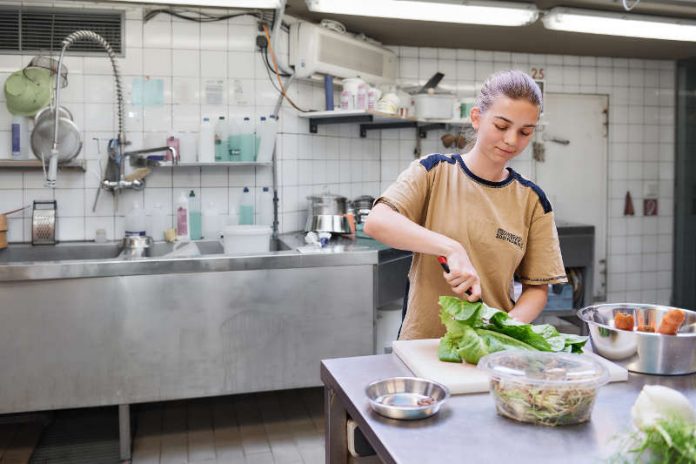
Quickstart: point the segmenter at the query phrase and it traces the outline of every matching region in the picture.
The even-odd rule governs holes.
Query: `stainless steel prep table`
[[[399,421],[382,417],[370,409],[364,389],[373,380],[396,376],[412,376],[411,372],[394,354],[323,360],[321,366],[321,377],[325,387],[325,412],[326,462],[332,464],[347,463],[346,424],[348,416],[354,420],[384,463],[415,464],[439,463],[494,463],[513,462],[517,463],[562,462],[566,464],[599,462],[613,452],[618,443],[611,438],[631,428],[630,409],[644,384],[658,384],[674,388],[685,394],[692,402],[696,402],[696,374],[685,376],[650,376],[629,373],[629,381],[609,384],[600,388],[591,420],[583,425],[550,428],[519,423],[497,415],[493,401],[489,394],[456,395],[450,398],[437,415],[427,419],[416,421]]]

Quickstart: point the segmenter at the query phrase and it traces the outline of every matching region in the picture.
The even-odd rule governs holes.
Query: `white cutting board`
[[[439,339],[423,339],[419,340],[410,340],[394,341],[392,345],[393,352],[397,355],[416,376],[439,382],[449,388],[451,394],[479,393],[489,391],[489,379],[488,374],[474,365],[466,363],[457,363],[443,362],[438,359],[437,352],[439,344]],[[628,371],[622,367],[586,350],[585,353],[599,361],[609,370],[610,382],[623,381],[628,380]]]

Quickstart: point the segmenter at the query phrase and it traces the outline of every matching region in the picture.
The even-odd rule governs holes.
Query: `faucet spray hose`
[[[61,67],[65,51],[77,40],[90,40],[99,44],[104,48],[108,55],[112,65],[115,83],[118,109],[118,137],[121,147],[125,147],[125,128],[123,119],[124,117],[124,103],[119,68],[116,60],[116,56],[110,44],[100,35],[94,32],[86,30],[80,30],[72,33],[63,39],[61,53],[59,59],[58,69],[61,69]],[[57,109],[59,104],[60,92],[59,78],[57,78],[55,91],[56,97],[55,104]],[[55,110],[54,145],[57,144],[58,109]]]

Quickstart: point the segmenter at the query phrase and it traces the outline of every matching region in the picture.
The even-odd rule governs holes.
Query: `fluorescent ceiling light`
[[[309,10],[315,12],[414,20],[455,23],[507,26],[521,26],[532,23],[538,18],[538,9],[532,4],[526,4],[499,2],[468,2],[448,3],[423,0],[419,1],[411,0],[306,0]]]
[[[116,2],[158,4],[196,6],[205,7],[228,8],[263,9],[274,9],[279,7],[282,0],[110,0]]]
[[[673,18],[664,18],[626,13],[609,13],[567,8],[553,8],[543,16],[542,20],[546,29],[594,34],[680,41],[696,41],[696,21],[690,21]]]

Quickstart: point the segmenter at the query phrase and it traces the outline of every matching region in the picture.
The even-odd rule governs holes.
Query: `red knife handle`
[[[445,272],[448,273],[450,272],[450,269],[448,265],[446,257],[442,256],[438,256],[437,259],[440,264]]]
[[[442,256],[438,256],[437,259],[441,266],[445,272],[446,273],[450,273],[450,270],[446,257]],[[471,295],[471,289],[467,289],[465,293],[469,295]]]

